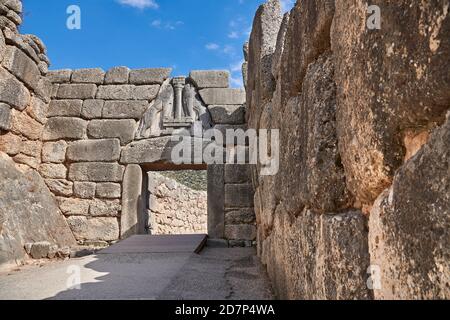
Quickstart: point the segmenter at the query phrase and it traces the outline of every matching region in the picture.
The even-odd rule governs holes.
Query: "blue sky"
[[[188,75],[190,70],[201,69],[229,69],[232,74],[232,86],[242,86],[240,67],[243,60],[242,45],[248,38],[253,18],[257,8],[265,0],[24,0],[24,21],[20,32],[36,34],[45,42],[52,65],[49,69],[102,67],[105,71],[111,67],[124,65],[133,68],[158,67],[173,67],[172,75]],[[70,30],[65,26],[69,15],[66,11],[70,5],[78,5],[81,10],[81,30]],[[292,4],[293,0],[283,0],[286,11]]]

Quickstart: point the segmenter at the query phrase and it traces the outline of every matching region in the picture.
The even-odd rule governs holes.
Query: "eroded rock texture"
[[[0,153],[0,263],[1,267],[14,264],[26,257],[24,244],[45,241],[60,247],[76,245],[75,239],[54,198],[46,186],[44,181],[37,172],[31,169],[24,169],[24,173],[17,169],[13,161],[5,153]]]
[[[449,1],[376,1],[381,10],[382,30],[371,30],[365,26],[369,15],[367,1],[315,1],[299,0],[293,9],[282,18],[276,1],[269,1],[260,7],[255,17],[246,60],[248,120],[250,129],[280,129],[280,170],[272,176],[259,175],[260,165],[254,166],[252,174],[255,191],[255,209],[257,218],[258,252],[267,268],[279,298],[305,299],[448,298],[450,277],[448,247],[449,201],[450,193],[449,182],[448,124],[442,126],[450,106],[449,59]],[[381,289],[370,284],[378,284],[374,270],[381,270]],[[271,26],[279,25],[279,32],[267,27],[273,19]]]

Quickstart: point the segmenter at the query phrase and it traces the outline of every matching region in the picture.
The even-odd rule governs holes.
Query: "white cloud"
[[[205,45],[205,48],[208,50],[217,50],[221,47],[218,44],[214,43],[209,43]]]
[[[157,28],[161,27],[161,22],[162,24],[161,20],[157,19],[159,20],[155,20],[150,24],[154,27],[158,27]]]
[[[155,9],[159,8],[158,2],[157,4],[155,0],[116,0],[121,4],[126,5],[140,9],[150,8]]]

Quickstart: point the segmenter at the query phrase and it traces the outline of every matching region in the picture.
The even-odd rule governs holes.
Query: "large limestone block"
[[[362,202],[370,205],[385,188],[389,187],[396,170],[402,165],[406,149],[403,140],[406,131],[414,130],[419,132],[434,126],[436,121],[442,123],[450,104],[450,74],[447,69],[450,55],[450,14],[448,14],[448,1],[435,1],[405,0],[393,1],[383,0],[376,3],[381,9],[381,30],[369,30],[366,25],[368,16],[365,2],[356,1],[337,1],[335,18],[332,31],[332,48],[336,64],[336,79],[338,91],[337,103],[338,107],[337,118],[340,147],[349,187]]]
[[[224,203],[224,196],[225,192],[224,187],[224,165],[216,164],[208,165],[207,170],[207,181],[208,179],[207,192],[208,222],[207,224],[209,237],[215,239],[220,239],[224,238],[225,232],[224,228],[225,224]]]
[[[90,99],[88,100],[84,100],[81,112],[82,117],[86,119],[91,119],[102,118],[102,112],[104,104],[104,100],[94,99]]]
[[[64,139],[83,139],[86,135],[87,126],[87,122],[78,118],[74,118],[56,117],[48,120],[44,128],[43,137],[44,141]]]
[[[60,99],[82,99],[80,100],[88,99],[94,99],[97,91],[97,86],[94,84],[61,84],[58,88],[57,95],[56,97]]]
[[[96,199],[90,202],[89,212],[89,215],[93,217],[118,217],[120,212],[121,208],[120,200],[106,200]]]
[[[207,107],[211,114],[212,119],[215,124],[229,124],[236,125],[245,123],[245,105],[211,105]]]
[[[73,100],[52,100],[49,105],[47,113],[47,117],[56,117],[60,116],[69,117],[79,117],[81,113],[83,102],[82,100],[77,100],[71,99]]]
[[[128,237],[139,233],[143,226],[140,225],[141,218],[138,216],[143,215],[142,200],[142,190],[143,176],[141,167],[138,165],[127,165],[125,172],[123,181],[122,200],[121,229],[121,239],[124,239]]]
[[[149,68],[147,69],[135,69],[130,71],[129,78],[129,84],[162,84],[165,80],[169,78],[172,70],[171,68]]]
[[[85,217],[81,216],[72,216],[67,219],[68,223],[74,234],[77,240],[91,240],[110,241],[114,241],[119,239],[119,226],[117,218],[108,217],[90,218]]]
[[[3,130],[8,131],[11,127],[11,109],[8,104],[0,103],[0,130]]]
[[[301,92],[303,80],[309,64],[313,62],[324,52],[330,48],[330,29],[332,24],[335,8],[335,0],[316,1],[302,0],[297,2],[294,8],[291,12],[285,37],[285,42],[280,64],[280,73],[282,76],[281,84],[282,96],[282,103],[285,103],[288,99],[297,95]]]
[[[153,100],[158,93],[159,85],[144,85],[140,86],[128,85],[105,85],[99,87],[97,95],[97,99],[112,100]]]
[[[107,84],[124,84],[128,83],[130,70],[128,67],[114,67],[107,71],[104,83]]]
[[[44,163],[39,166],[39,170],[38,170],[42,177],[52,179],[65,179],[67,175],[67,169],[65,165],[64,164],[60,164]]]
[[[104,105],[102,114],[103,118],[122,119],[134,119],[139,120],[148,108],[150,104],[146,101],[106,101]]]
[[[130,119],[128,120],[96,120],[90,121],[87,129],[88,131],[88,136],[92,138],[116,138],[120,139],[122,145],[125,145],[133,141],[136,128],[136,121]]]
[[[89,213],[89,201],[87,201],[83,199],[71,198],[67,198],[59,197],[58,199],[58,203],[61,211],[62,211],[65,216],[81,216],[79,215],[87,216]]]
[[[37,87],[41,74],[35,62],[19,49],[13,46],[8,46],[5,53],[5,56],[2,63],[3,66],[19,79],[24,82],[27,86],[34,89]]]
[[[307,69],[302,88],[303,93],[301,97],[290,99],[284,109],[281,117],[286,120],[281,128],[280,141],[280,168],[274,190],[278,197],[285,198],[287,193],[292,195],[286,199],[286,207],[291,212],[301,211],[304,206],[322,213],[329,212],[336,212],[353,206],[353,199],[346,187],[346,181],[344,169],[341,163],[336,128],[336,88],[333,78],[333,65],[331,55],[327,53],[323,55]]]
[[[227,164],[226,166],[225,164],[224,179],[225,183],[231,184],[246,183],[251,183],[252,181],[250,167],[250,165],[239,165]]]
[[[147,139],[134,142],[128,145],[122,150],[120,162],[124,164],[149,164],[158,162],[173,163],[183,160],[189,164],[202,163],[202,152],[198,152],[194,152],[196,148],[201,148],[202,151],[208,143],[199,138],[185,138],[180,141],[171,141],[171,137],[161,137],[159,138]],[[191,151],[191,153],[185,155],[176,151],[186,150],[186,152]]]
[[[43,132],[44,126],[40,123],[35,120],[31,117],[25,112],[20,112],[12,108],[12,120],[11,131],[17,134],[23,135],[24,136],[31,140],[39,140]]]
[[[57,196],[62,196],[69,197],[73,195],[73,182],[68,181],[63,179],[46,179],[45,182],[51,192]]]
[[[283,299],[347,300],[364,299],[371,299],[371,294],[367,286],[367,271],[370,264],[368,251],[366,219],[361,212],[347,212],[338,214],[322,215],[306,210],[295,217],[288,214],[281,203],[277,208],[274,217],[274,225],[268,237],[259,238],[260,253],[262,261],[267,267],[277,297]]]
[[[279,0],[269,0],[258,8],[254,18],[252,30],[249,41],[247,74],[246,88],[247,92],[247,100],[250,113],[256,112],[260,108],[262,104],[270,99],[275,88],[275,83],[271,72],[272,66],[272,56],[275,49],[278,34],[282,20],[281,6]]]
[[[0,67],[0,102],[6,103],[19,110],[23,110],[29,105],[30,99],[30,94],[27,88],[18,80],[14,77],[6,70]]]
[[[42,124],[45,124],[47,121],[47,116],[48,106],[47,102],[36,96],[32,96],[30,105],[26,110],[26,111],[31,117],[37,121]]]
[[[111,199],[117,199],[121,197],[121,185],[117,183],[98,183],[96,186],[96,197],[100,198]]]
[[[73,181],[100,182],[121,182],[123,174],[123,166],[113,163],[109,163],[92,162],[88,163],[79,163],[71,164],[69,168],[69,180]]]
[[[102,140],[87,140],[74,142],[70,144],[67,150],[67,159],[74,162],[99,162],[104,161],[108,162],[115,161],[119,160],[120,154],[120,143],[118,139],[104,139]]]
[[[379,268],[381,279],[381,287],[374,291],[376,299],[449,299],[450,295],[450,140],[450,118],[446,123],[435,131],[426,145],[396,173],[392,187],[384,192],[377,200],[372,210],[369,221],[369,239],[371,259],[371,264]]]
[[[206,88],[229,88],[229,79],[230,75],[229,71],[225,70],[196,70],[190,72],[190,79],[193,81],[197,88],[201,89]]]
[[[228,210],[225,213],[225,224],[228,225],[241,225],[245,224],[250,225],[255,225],[256,221],[256,218],[254,208],[240,208],[236,209]]]
[[[61,70],[49,71],[46,76],[52,83],[69,83],[71,78],[72,72],[72,70],[68,69],[65,69]]]
[[[218,88],[207,88],[199,91],[201,97],[203,101],[206,105],[241,105],[245,103],[245,91],[242,89]]]
[[[225,238],[229,240],[245,240],[252,241],[256,239],[256,227],[255,225],[245,224],[241,224],[239,225],[226,225],[225,228]]]
[[[93,68],[95,69],[82,69],[74,70],[72,74],[71,81],[73,83],[87,83],[102,84],[104,80],[105,74],[105,73],[102,69],[98,68]]]
[[[29,242],[48,241],[61,247],[76,245],[75,240],[64,218],[61,213],[53,196],[49,191],[44,181],[35,170],[28,170],[24,172],[17,170],[13,161],[4,154],[0,153],[0,205],[0,267],[6,264],[15,264],[16,260],[19,261],[25,257],[24,245]]]
[[[42,161],[44,162],[57,163],[62,163],[64,162],[66,158],[67,142],[60,140],[62,141],[44,143],[42,149]]]
[[[225,208],[253,207],[254,199],[254,190],[252,184],[225,184],[225,198],[224,202]]]

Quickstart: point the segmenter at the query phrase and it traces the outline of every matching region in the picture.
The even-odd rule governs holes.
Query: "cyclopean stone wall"
[[[30,243],[47,241],[53,250],[55,245],[61,248],[94,240],[111,242],[138,233],[148,233],[148,181],[146,172],[154,169],[165,170],[184,168],[174,164],[170,154],[175,143],[171,141],[171,134],[191,136],[190,141],[203,138],[192,136],[212,127],[222,131],[231,128],[245,128],[245,91],[229,88],[229,74],[225,71],[192,71],[188,77],[170,77],[171,70],[166,68],[131,70],[125,67],[112,68],[106,72],[100,69],[62,70],[48,71],[49,64],[45,46],[37,36],[19,34],[17,28],[21,21],[22,3],[17,0],[0,0],[0,167],[0,264],[15,263],[26,256],[25,246],[29,252]],[[248,181],[232,181],[233,187],[226,188],[225,166],[221,164],[210,166],[201,163],[193,165],[208,170],[208,229],[210,237],[225,238],[242,242],[255,240],[253,215],[252,202],[243,203],[242,197],[248,200],[254,195]],[[232,220],[224,218],[229,208],[237,212]],[[239,195],[235,193],[239,184],[243,186]],[[236,204],[229,203],[236,194]]]
[[[19,34],[17,28],[21,24],[22,3],[16,0],[0,0],[0,7],[0,267],[19,264],[26,258],[32,247],[24,245],[36,242],[46,242],[53,250],[52,256],[56,256],[58,248],[76,245],[75,239],[59,209],[54,197],[49,191],[41,176],[37,172],[42,162],[42,132],[47,121],[46,112],[51,97],[51,84],[46,75],[49,63],[45,46],[37,36]]]
[[[294,8],[283,17],[278,0],[269,0],[259,8],[256,14],[249,43],[245,48],[246,61],[243,67],[246,79],[249,128],[280,129],[280,171],[274,176],[259,176],[259,167],[253,168],[258,239],[258,252],[267,268],[278,297],[296,299],[446,299],[450,298],[450,173],[449,169],[450,153],[450,76],[448,63],[450,56],[450,18],[448,1],[350,1],[333,0],[319,1],[298,0]],[[381,7],[382,30],[366,29],[367,7],[370,3]]]
[[[194,190],[180,183],[175,180],[164,176],[156,172],[148,172],[149,184],[149,212],[148,216],[150,220],[149,225],[151,235],[152,234],[207,234],[207,191]]]

